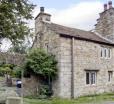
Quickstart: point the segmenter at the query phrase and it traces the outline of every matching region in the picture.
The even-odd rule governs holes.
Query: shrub
[[[38,78],[45,77],[42,79],[46,80],[43,82],[46,82],[46,84],[40,83],[44,86],[40,88],[40,95],[44,95],[43,94],[47,96],[50,96],[52,93],[51,87],[49,86],[51,86],[51,82],[54,77],[56,76],[57,72],[57,62],[54,55],[46,53],[44,50],[40,49],[34,49],[32,50],[27,54],[25,64],[25,73],[29,72],[35,75],[37,75],[40,77]]]

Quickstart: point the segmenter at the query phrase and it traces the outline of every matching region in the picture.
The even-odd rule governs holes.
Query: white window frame
[[[104,58],[104,48],[102,46],[101,50],[101,54],[103,54],[99,56],[102,58]]]
[[[109,48],[102,47],[100,52],[100,56],[101,58],[110,59],[111,57],[111,49]]]

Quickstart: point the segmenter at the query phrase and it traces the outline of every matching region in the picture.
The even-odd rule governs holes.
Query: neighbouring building
[[[87,31],[68,27],[56,24],[51,22],[51,15],[47,13],[44,12],[44,8],[42,7],[40,8],[40,12],[36,18],[35,19],[35,32],[36,36],[35,39],[33,46],[34,48],[39,47],[43,48],[48,52],[56,55],[56,57],[58,61],[58,75],[56,79],[53,83],[54,96],[60,97],[63,98],[75,98],[80,96],[92,94],[96,94],[106,92],[114,91],[114,9],[112,6],[112,1],[109,1],[109,3],[104,5],[104,10],[100,15],[99,19],[97,19],[97,24],[95,25],[95,29],[92,31]]]

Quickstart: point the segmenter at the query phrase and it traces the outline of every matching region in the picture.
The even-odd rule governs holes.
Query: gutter
[[[94,40],[88,39],[87,39],[80,37],[70,36],[65,34],[60,34],[60,36],[68,38],[72,38],[71,39],[74,37],[74,39],[86,41],[91,42],[98,44],[108,45],[109,46],[113,46],[114,48],[114,43],[103,42]]]

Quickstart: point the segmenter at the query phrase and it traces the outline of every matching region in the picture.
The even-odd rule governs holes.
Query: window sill
[[[95,84],[86,84],[87,87],[91,86],[89,87],[94,86],[98,86]]]

